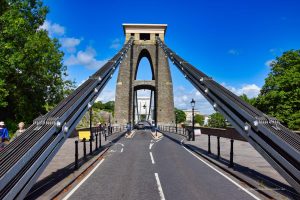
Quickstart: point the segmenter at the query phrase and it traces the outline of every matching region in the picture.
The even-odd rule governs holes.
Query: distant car
[[[144,123],[141,122],[137,124],[137,129],[139,129],[140,130],[145,128],[145,127]]]

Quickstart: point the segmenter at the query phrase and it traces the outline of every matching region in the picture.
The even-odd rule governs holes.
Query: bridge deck
[[[161,140],[154,141],[150,133],[143,131],[138,131],[132,139],[121,138],[110,150],[94,173],[75,190],[71,190],[68,194],[70,195],[69,199],[167,199],[223,199],[228,195],[233,199],[254,199],[259,194],[250,192],[246,192],[233,182],[240,184],[237,180],[230,178],[229,179],[212,168],[186,150],[183,146],[164,136]],[[151,159],[150,152],[153,154]],[[158,186],[158,181],[161,186]]]

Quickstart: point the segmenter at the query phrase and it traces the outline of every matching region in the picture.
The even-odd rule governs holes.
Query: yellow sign
[[[90,136],[90,131],[79,131],[78,130],[79,140],[83,140],[83,138],[85,138],[87,142],[88,140],[89,142]]]

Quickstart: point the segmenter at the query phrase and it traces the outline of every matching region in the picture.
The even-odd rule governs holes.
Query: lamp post
[[[195,101],[193,98],[191,102],[190,101],[192,108],[192,141],[195,141],[195,134],[194,127],[195,129],[194,124],[194,113]]]
[[[90,111],[90,139],[93,140],[92,126],[92,106],[89,111]]]
[[[143,107],[145,111],[145,119],[144,119],[146,122],[147,116],[146,104],[144,104]]]
[[[177,132],[177,112],[175,110],[175,124],[176,134]]]

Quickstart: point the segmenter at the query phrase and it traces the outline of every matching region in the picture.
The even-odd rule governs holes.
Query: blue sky
[[[66,0],[62,1],[46,0],[45,3],[51,10],[43,27],[49,31],[49,35],[59,39],[63,45],[62,49],[65,53],[64,63],[68,66],[69,79],[75,80],[79,84],[86,79],[119,50],[124,42],[122,23],[164,23],[168,24],[165,40],[168,46],[192,64],[237,94],[245,93],[251,97],[256,96],[264,83],[264,79],[270,71],[269,62],[281,55],[284,51],[292,49],[300,49],[300,0],[294,0],[218,0],[206,1],[202,0],[196,1],[159,1],[155,0],[147,1],[100,1]],[[183,109],[190,107],[189,103],[193,96],[196,100],[196,106],[199,111],[205,114],[209,114],[213,112],[212,108],[174,66],[170,64],[173,81],[175,106]],[[115,85],[117,73],[110,82],[100,96],[100,101],[114,100]],[[148,69],[146,60],[139,68],[143,71]]]

